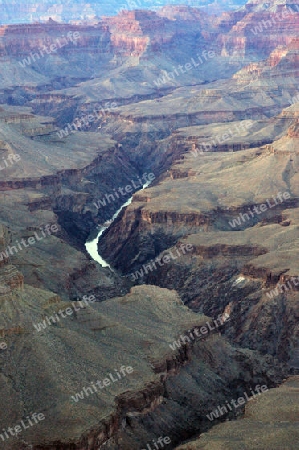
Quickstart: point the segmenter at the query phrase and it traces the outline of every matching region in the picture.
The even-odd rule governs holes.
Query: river
[[[113,269],[108,262],[104,260],[98,252],[98,243],[100,238],[105,230],[109,228],[118,216],[122,210],[132,202],[133,196],[132,196],[117,210],[110,220],[106,222],[111,222],[108,226],[104,227],[99,227],[91,233],[86,242],[85,247],[87,251],[94,261],[98,262],[102,267],[109,267],[113,272]],[[149,181],[144,184],[141,190],[145,189],[152,183]]]

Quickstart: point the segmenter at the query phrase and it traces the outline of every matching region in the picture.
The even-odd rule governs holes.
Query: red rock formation
[[[80,26],[64,24],[49,23],[45,24],[0,26],[0,35],[2,38],[0,44],[0,56],[13,56],[17,57],[29,55],[32,51],[41,57],[40,50],[46,52],[43,48],[43,46],[49,49],[52,44],[56,44],[60,52],[68,51],[69,52],[75,52],[78,47],[88,47],[94,52],[101,52],[105,51],[109,40],[109,30],[105,24],[98,24],[96,27],[92,26]],[[79,38],[74,41],[76,45],[67,36],[69,32],[79,32]]]
[[[298,35],[299,29],[299,2],[297,0],[292,2],[295,6],[292,11],[289,7],[283,5],[279,8],[274,9],[275,2],[269,2],[267,9],[259,8],[257,3],[248,4],[238,13],[241,15],[245,13],[242,18],[234,24],[226,36],[220,36],[219,39],[223,47],[223,54],[232,55],[247,56],[253,53],[262,57],[266,56],[280,45],[288,45]],[[228,18],[232,17],[226,12],[224,17]]]
[[[297,120],[297,122],[289,128],[288,132],[288,136],[291,138],[299,138],[299,120]]]

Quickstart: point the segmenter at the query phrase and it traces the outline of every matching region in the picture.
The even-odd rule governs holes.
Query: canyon
[[[50,19],[45,1],[45,23],[9,23],[9,13],[0,29],[0,160],[3,167],[0,171],[0,369],[3,406],[0,416],[0,430],[6,430],[35,413],[44,415],[45,419],[15,435],[0,431],[0,443],[3,450],[93,450],[140,449],[166,435],[171,441],[167,448],[296,449],[298,437],[299,309],[298,285],[292,282],[298,275],[299,186],[298,174],[299,104],[298,100],[299,54],[299,0],[234,2],[241,7],[215,15],[213,9],[170,5],[164,7],[123,11],[113,17],[77,16],[80,1]],[[258,385],[267,385],[268,391],[244,406],[210,422],[207,414]],[[130,374],[93,395],[85,388],[123,366],[134,369]],[[214,56],[172,77],[166,75],[211,51]],[[193,331],[220,317],[225,318],[220,326],[198,337]],[[87,295],[96,300],[75,309],[65,321],[57,318]],[[79,37],[54,51],[40,53],[61,38],[75,35]],[[142,190],[131,182],[148,173],[155,177]],[[56,229],[28,247],[20,245],[40,235],[47,225]],[[18,2],[21,12],[37,11],[34,2]],[[99,257],[88,251],[88,240],[95,239]],[[58,133],[79,119],[81,124],[68,133]],[[37,331],[35,326],[52,317],[52,323]],[[153,268],[148,265],[157,258],[166,262]],[[72,401],[75,392],[85,394],[79,402]],[[132,187],[119,196],[114,193],[124,186]],[[135,279],[129,275],[149,266]],[[97,202],[114,194],[113,201]],[[193,249],[178,254],[177,248]],[[106,113],[94,116],[95,109]]]

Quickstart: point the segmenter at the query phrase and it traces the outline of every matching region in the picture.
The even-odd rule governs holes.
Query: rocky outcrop
[[[78,306],[71,317],[57,319],[59,311],[75,307],[68,302],[60,302],[50,293],[25,286],[22,292],[14,293],[10,319],[1,316],[1,325],[7,326],[5,322],[11,322],[10,329],[18,320],[18,327],[22,327],[22,334],[5,334],[11,358],[3,357],[3,399],[9,394],[13,401],[9,417],[1,417],[1,428],[7,428],[12,420],[21,420],[23,414],[17,407],[21,395],[25,410],[28,403],[34,411],[40,411],[40,403],[48,419],[22,432],[22,440],[17,437],[3,442],[3,449],[23,449],[24,440],[35,449],[45,449],[52,445],[63,449],[75,449],[94,450],[100,448],[137,448],[154,438],[159,431],[159,423],[163,422],[166,433],[174,444],[198,431],[210,428],[207,420],[201,420],[208,408],[249,387],[250,383],[273,385],[280,381],[283,374],[282,368],[278,366],[274,374],[271,368],[271,359],[266,359],[253,352],[233,349],[219,335],[212,333],[203,340],[197,339],[174,351],[169,347],[180,333],[185,333],[189,327],[202,326],[209,318],[192,313],[182,306],[176,293],[150,286],[134,288],[127,296],[106,302]],[[101,389],[101,393],[89,392],[92,380],[101,380],[108,376],[115,382],[110,382],[109,389]],[[119,373],[119,367],[123,364],[132,368],[125,376],[110,377],[109,373]],[[26,337],[26,345],[29,350],[24,361],[21,350],[23,333]],[[34,330],[45,317],[54,317],[39,331]],[[15,362],[19,368],[12,387],[10,382]],[[29,382],[32,371],[42,374],[36,375],[34,385]],[[57,375],[61,370],[68,382],[63,382]],[[52,356],[55,368],[44,363]],[[82,389],[83,396],[81,400],[75,398]],[[117,348],[123,349],[112,353],[110,348]],[[101,356],[94,360],[94,350]],[[218,392],[217,398],[212,397],[211,392]],[[233,361],[233,368],[224,362]],[[59,350],[52,345],[52,341],[57,343]],[[78,370],[84,363],[85,371]],[[153,425],[152,417],[159,418]],[[121,310],[122,322],[118,319]],[[184,384],[184,393],[179,387]],[[230,383],[231,388],[222,388]],[[0,308],[5,307],[0,301]],[[194,409],[194,404],[200,405]]]
[[[292,127],[289,128],[288,132],[288,136],[291,138],[299,138],[299,121],[296,122],[298,123],[293,124]]]
[[[231,29],[226,36],[220,36],[219,39],[223,46],[222,54],[246,57],[254,53],[263,58],[267,56],[279,46],[285,45],[289,45],[298,34],[298,24],[299,4],[297,0],[291,4],[282,4],[280,8],[273,10],[273,2],[261,5],[259,9],[255,3],[255,8],[251,8],[249,3],[240,11],[240,15],[246,13]],[[272,57],[271,61],[272,63],[276,60]]]
[[[262,395],[255,392],[255,397],[250,396],[250,403],[246,404],[244,418],[241,420],[230,422],[229,421],[217,426],[210,432],[202,435],[199,440],[189,442],[184,445],[177,447],[177,450],[207,450],[211,448],[218,450],[229,448],[232,450],[236,450],[242,447],[251,450],[256,449],[257,436],[260,445],[264,448],[270,448],[274,450],[279,450],[282,448],[291,449],[296,448],[298,436],[297,420],[298,408],[299,377],[293,377],[285,382],[278,389],[265,390]]]
[[[10,265],[6,265],[1,271],[0,278],[0,285],[6,287],[2,290],[6,295],[6,288],[8,292],[14,289],[23,289],[24,285],[24,277],[22,273],[18,271],[16,267]]]
[[[297,232],[298,214],[298,189],[295,170],[290,159],[295,137],[289,130],[297,127],[296,109],[295,104],[289,114],[289,119],[280,123],[282,137],[273,143],[274,152],[267,146],[226,154],[222,152],[205,152],[194,157],[191,148],[155,185],[133,199],[132,203],[106,233],[99,243],[99,252],[115,267],[133,279],[136,284],[148,283],[177,290],[190,308],[214,317],[226,309],[230,311],[231,320],[225,332],[231,342],[277,356],[286,363],[298,338],[298,328],[292,317],[299,315],[295,300],[299,290],[291,288],[292,277],[298,275],[297,252],[292,246],[292,241]],[[250,174],[262,171],[270,174],[279,196],[287,192],[291,193],[284,201],[276,200],[272,189],[268,190],[263,178],[259,178],[260,189]],[[176,250],[183,243],[193,245],[192,252],[151,268],[151,262],[171,253],[177,255]],[[183,136],[188,133],[185,127],[171,137],[177,140],[179,148],[184,149],[185,142]],[[191,127],[188,139],[205,132],[206,140],[210,129]],[[224,124],[218,124],[214,129],[220,134],[226,130]],[[255,132],[249,131],[248,142],[256,139]],[[186,242],[181,238],[191,235]],[[278,318],[273,324],[273,315]],[[280,114],[275,120],[281,121]]]
[[[2,37],[0,51],[0,56],[6,56],[8,47],[10,56],[18,57],[31,56],[31,51],[35,56],[36,60],[40,59],[46,55],[51,53],[51,45],[56,45],[56,51],[72,53],[77,51],[77,47],[87,47],[98,53],[102,53],[107,51],[107,45],[109,45],[109,31],[106,25],[99,24],[96,26],[81,26],[78,38],[74,38],[74,33],[78,32],[78,26],[75,25],[61,24],[53,22],[49,22],[45,24],[35,24],[27,25],[23,24],[0,27],[0,34]]]

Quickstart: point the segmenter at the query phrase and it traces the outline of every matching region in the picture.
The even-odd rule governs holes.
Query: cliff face
[[[26,55],[30,56],[31,51],[35,56],[36,60],[44,55],[60,52],[68,55],[78,52],[81,47],[89,48],[93,52],[105,53],[109,48],[110,34],[107,26],[100,24],[95,27],[91,26],[81,26],[79,32],[77,26],[51,22],[46,24],[23,25],[5,26],[0,27],[1,44],[0,49],[0,56],[20,57]],[[51,45],[55,45],[57,50],[53,51],[51,48]],[[77,32],[80,35],[73,35]]]
[[[274,2],[256,4],[247,4],[240,10],[239,14],[244,14],[238,21],[234,23],[227,35],[219,38],[223,45],[223,53],[230,55],[240,55],[245,57],[251,54],[259,55],[260,58],[264,58],[272,51],[280,45],[288,45],[298,34],[298,25],[299,3],[297,0],[289,4],[282,4],[276,8],[272,6]]]
[[[287,448],[295,448],[297,440],[298,432],[296,418],[298,403],[299,381],[298,377],[293,377],[277,389],[269,391],[265,390],[262,395],[255,392],[255,398],[251,398],[251,403],[245,406],[245,419],[235,422],[227,422],[216,427],[210,432],[201,437],[200,440],[192,441],[176,448],[179,450],[195,450],[199,449],[206,450],[213,448],[218,450],[228,446],[232,450],[237,450],[241,446],[249,450],[254,450],[258,432],[260,444],[265,448],[271,448],[274,450],[279,450],[284,447]],[[269,427],[269,420],[275,424],[275,435],[273,435],[272,427]]]
[[[227,140],[232,124],[219,124],[213,128],[199,126],[181,130],[171,138],[176,139],[184,157],[179,161],[152,187],[134,197],[132,203],[107,232],[99,244],[99,251],[115,267],[133,279],[136,284],[148,283],[177,290],[190,308],[214,317],[223,311],[229,311],[231,320],[226,329],[226,333],[231,342],[277,356],[287,362],[297,347],[298,329],[295,318],[299,315],[296,303],[298,291],[291,278],[299,276],[296,262],[297,252],[293,248],[292,242],[297,232],[298,201],[296,135],[298,103],[271,120],[276,132],[280,128],[281,138],[269,145],[245,150],[239,149],[233,145],[241,136],[231,137],[231,148],[237,152],[226,152],[222,145],[216,145],[215,150],[195,151],[191,143],[196,141],[199,148],[203,132],[207,143],[210,130],[217,137],[226,134]],[[267,120],[243,133],[242,141],[253,147],[266,135],[270,138]],[[155,266],[151,264],[159,254],[159,261],[169,254],[177,255],[167,263]],[[189,254],[176,254],[182,243],[192,245],[193,249]],[[268,173],[275,188],[276,195],[263,177],[259,178],[259,173]],[[189,152],[183,153],[188,141]]]
[[[12,358],[8,358],[1,354],[3,383],[2,392],[4,399],[10,397],[13,405],[18,405],[22,397],[22,408],[32,408],[36,411],[44,411],[48,419],[22,432],[23,441],[30,441],[34,449],[47,449],[50,445],[62,449],[75,449],[94,450],[100,448],[137,448],[152,440],[159,431],[159,423],[164,422],[165,432],[171,439],[173,445],[197,431],[201,431],[210,427],[207,420],[199,420],[207,411],[209,407],[249,387],[248,381],[271,386],[282,378],[283,370],[279,367],[274,378],[269,365],[273,362],[251,352],[233,349],[219,336],[213,332],[203,340],[182,344],[181,348],[172,350],[169,344],[188,328],[203,325],[209,318],[192,313],[183,307],[175,292],[151,286],[135,287],[127,296],[103,302],[77,306],[72,318],[67,317],[54,324],[48,324],[39,331],[34,330],[42,320],[67,307],[74,309],[74,304],[62,302],[54,295],[27,285],[24,289],[13,288],[12,301],[1,299],[0,308],[10,311],[10,319],[2,316],[1,327]],[[101,380],[108,376],[112,381],[108,389],[90,393],[91,381]],[[1,418],[1,427],[7,428],[12,420],[16,421],[20,413],[19,409],[12,408],[10,414]],[[2,443],[4,449],[22,449],[27,447],[19,438]],[[119,379],[116,373],[122,364],[132,369]],[[221,392],[214,400],[209,392],[219,391],[224,384],[233,386]],[[27,353],[21,350],[25,334]],[[67,382],[56,376],[61,372],[66,376]],[[254,377],[249,374],[249,367],[254,367]],[[14,364],[18,363],[18,373],[14,373]],[[14,387],[9,381],[14,374]],[[19,328],[12,331],[12,326],[17,324]],[[29,381],[35,373],[34,384]],[[228,365],[227,361],[232,361],[233,369]],[[76,396],[83,391],[83,399]],[[46,361],[56,361],[50,366]],[[94,352],[101,356],[94,359]],[[120,349],[111,353],[111,348]],[[119,323],[120,311],[123,319]],[[65,413],[72,410],[72,415]]]
[[[149,94],[158,88],[165,89],[175,85],[196,84],[212,79],[211,72],[220,67],[224,76],[229,76],[247,62],[266,57],[280,45],[288,45],[298,33],[298,12],[285,14],[276,26],[266,26],[268,22],[274,24],[275,15],[283,13],[272,12],[269,8],[262,11],[249,13],[244,9],[237,12],[226,13],[217,19],[201,11],[190,8],[169,7],[158,12],[144,11],[124,11],[115,17],[91,21],[88,25],[80,23],[76,24],[60,24],[52,20],[44,24],[1,26],[0,31],[1,36],[0,55],[6,63],[3,78],[1,82],[3,87],[23,85],[26,93],[14,94],[14,102],[30,100],[30,85],[35,84],[34,90],[66,89],[80,81],[85,81],[90,78],[98,78],[95,89],[99,86],[103,70],[111,71],[123,67],[120,75],[126,83],[140,79],[135,88],[135,94]],[[171,72],[176,68],[193,60],[198,62],[198,54],[201,59],[195,70],[183,72],[177,77],[160,82],[165,76],[165,72]],[[103,84],[103,101],[114,96],[116,82],[112,75],[109,83]],[[88,98],[90,102],[94,95],[99,100],[92,89],[93,84],[90,80],[81,94],[88,88]],[[216,53],[214,57],[205,59],[203,55],[203,51]],[[132,64],[128,66],[122,58],[133,58]],[[134,69],[136,62],[135,58],[140,59],[140,67]],[[127,97],[127,89],[123,87],[123,93],[120,97]],[[64,116],[70,113],[65,107]],[[64,63],[69,66],[67,71]],[[268,31],[263,33],[263,27]],[[146,69],[143,62],[147,62]]]
[[[172,47],[174,42],[178,43],[181,32],[178,28],[188,26],[184,30],[184,34],[200,35],[199,46],[204,40],[209,48],[217,49],[218,55],[249,57],[255,54],[261,58],[266,56],[279,45],[288,45],[298,33],[298,23],[299,3],[294,1],[291,5],[284,5],[274,11],[271,5],[266,8],[256,10],[249,5],[237,12],[225,13],[216,20],[203,12],[185,7],[167,7],[156,13],[149,11],[122,11],[118,16],[111,18],[105,18],[100,22],[89,25],[72,25],[60,24],[52,20],[44,24],[1,26],[0,31],[2,38],[0,49],[2,58],[8,55],[19,57],[55,43],[62,55],[78,54],[83,47],[91,53],[107,53],[111,52],[117,55],[139,57],[151,48],[156,51]],[[71,33],[79,33],[78,38],[71,37]],[[198,50],[198,45],[194,50],[195,55]],[[61,41],[59,45],[57,39]]]

